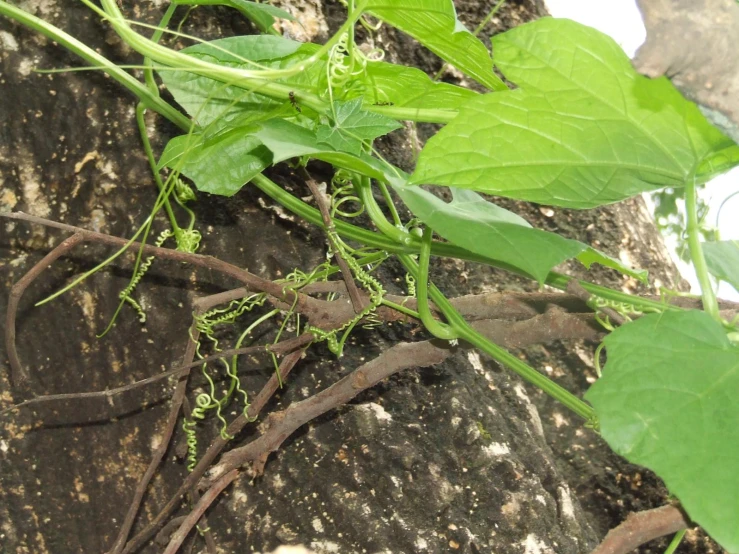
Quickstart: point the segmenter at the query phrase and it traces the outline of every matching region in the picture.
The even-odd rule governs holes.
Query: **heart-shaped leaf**
[[[495,62],[508,79],[519,85],[519,90],[483,95],[461,107],[458,116],[430,140],[422,151],[410,183],[455,186],[508,197],[574,208],[590,208],[668,186],[679,187],[696,174],[699,181],[739,163],[739,147],[713,127],[693,104],[684,99],[666,78],[651,80],[636,73],[625,54],[613,40],[598,31],[571,21],[546,18],[514,28],[493,38]]]
[[[664,480],[670,491],[678,497],[691,519],[697,522],[729,552],[739,552],[739,404],[739,348],[729,341],[722,326],[704,312],[693,311],[687,312],[670,311],[660,314],[650,314],[617,329],[605,339],[608,358],[601,377],[585,395],[596,410],[600,423],[601,434],[612,448],[630,461],[650,468]]]

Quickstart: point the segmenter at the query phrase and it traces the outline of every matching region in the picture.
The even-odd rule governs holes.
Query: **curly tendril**
[[[119,299],[131,305],[137,313],[141,323],[145,323],[147,318],[146,314],[141,306],[131,295],[154,261],[155,256],[149,256],[140,266],[138,270],[131,280],[128,285],[119,295]],[[168,238],[174,236],[171,230],[163,230],[153,244],[157,247],[161,247]]]

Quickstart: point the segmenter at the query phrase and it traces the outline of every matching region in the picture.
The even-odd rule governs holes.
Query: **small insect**
[[[392,106],[395,104],[392,102],[384,101],[382,102],[376,102],[372,105],[379,106]]]
[[[295,95],[293,91],[290,91],[288,97],[289,95],[289,100],[291,104],[298,113],[301,113],[302,111],[296,100]]]

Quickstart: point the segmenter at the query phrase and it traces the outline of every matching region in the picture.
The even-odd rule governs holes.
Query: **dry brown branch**
[[[20,299],[27,288],[38,276],[54,262],[84,240],[84,236],[78,232],[71,237],[67,238],[30,269],[21,279],[12,286],[9,296],[6,317],[6,326],[5,339],[11,371],[11,377],[14,383],[19,384],[27,379],[28,375],[22,367],[16,350],[16,317],[17,309]]]
[[[197,523],[206,510],[215,500],[222,491],[237,478],[239,474],[239,470],[233,470],[217,481],[199,500],[191,512],[184,520],[172,537],[164,553],[165,554],[175,554],[184,541],[187,535]]]
[[[346,262],[343,258],[338,247],[330,233],[327,233],[328,242],[337,264],[339,268],[355,313],[361,312],[366,302],[360,294],[352,273]],[[333,229],[334,225],[329,210],[327,203],[317,184],[303,167],[303,172],[306,182],[317,205],[321,214],[324,225],[326,229]]]
[[[147,469],[138,484],[118,535],[110,554],[119,554],[124,547],[141,505],[142,500],[147,488],[168,448],[179,416],[181,407],[186,394],[189,370],[182,375],[177,384],[173,395],[170,409],[159,446],[154,453]],[[196,352],[199,333],[196,323],[193,321],[183,359],[183,363],[187,364],[192,362]]]
[[[143,253],[161,258],[190,264],[227,275],[243,283],[249,290],[266,293],[289,306],[295,301],[295,309],[308,317],[314,317],[318,320],[326,320],[330,321],[334,320],[333,308],[329,307],[331,303],[316,299],[284,287],[278,283],[265,279],[217,258],[147,245],[143,245]],[[0,213],[0,217],[24,221],[49,227],[56,228],[82,235],[82,240],[96,242],[121,247],[125,246],[136,249],[142,247],[141,243],[129,241],[125,239],[84,229],[19,212]]]
[[[214,540],[213,534],[209,528],[206,515],[204,513],[197,524],[200,533],[205,539],[207,554],[217,554],[217,547]],[[187,397],[184,397],[182,405],[182,411],[185,419],[190,420],[192,419],[192,411]],[[192,487],[188,493],[191,505],[197,505],[200,500],[200,493],[196,487]],[[194,539],[188,548],[188,552],[192,551],[194,546],[197,541]]]
[[[218,435],[191,473],[185,479],[178,490],[162,509],[153,521],[127,543],[121,554],[130,554],[136,551],[152,537],[165,523],[167,519],[180,504],[182,496],[194,487],[229,441]],[[284,381],[303,353],[305,349],[292,352],[284,357],[278,369],[280,379],[276,374],[272,375],[266,384],[249,407],[247,416],[241,414],[227,428],[226,435],[235,436],[251,421],[255,418],[277,389],[281,380]]]
[[[115,388],[101,391],[45,395],[27,400],[0,410],[0,416],[15,410],[32,405],[56,401],[104,398],[109,398],[159,381],[175,375],[180,374],[200,365],[232,356],[272,352],[278,355],[283,355],[313,341],[313,334],[305,333],[300,336],[271,345],[264,345],[224,350],[217,353],[141,380]]]
[[[437,364],[446,359],[447,354],[443,352],[444,342],[435,340],[415,343],[401,343],[392,347],[327,388],[305,400],[293,403],[283,411],[271,413],[268,418],[268,428],[264,434],[245,446],[234,449],[225,454],[212,471],[212,478],[217,478],[249,462],[259,462],[263,457],[276,450],[293,432],[306,423],[332,409],[344,404],[361,392],[373,386],[396,372],[413,367],[426,367]]]
[[[687,528],[691,525],[688,519],[678,507],[671,505],[667,505],[654,509],[630,514],[623,523],[608,532],[605,538],[591,554],[627,554],[640,546],[652,540]]]

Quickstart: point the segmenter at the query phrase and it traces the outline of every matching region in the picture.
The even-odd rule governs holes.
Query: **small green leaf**
[[[702,246],[709,272],[718,279],[727,282],[739,292],[739,241],[721,241],[717,242],[703,242]]]
[[[271,99],[256,93],[178,69],[174,70],[160,70],[159,75],[175,99],[196,122],[203,127],[213,124],[223,128],[230,121],[246,116],[257,115],[290,104]],[[270,35],[250,35],[221,39],[185,48],[181,52],[191,56],[229,67],[256,69],[254,62],[269,69],[282,69],[298,64],[312,56],[319,47],[312,44],[305,44]],[[280,81],[297,89],[316,94],[325,82],[325,64],[317,63],[308,67],[302,72]]]
[[[397,107],[413,108],[457,110],[460,106],[480,95],[469,89],[441,82],[435,82],[424,72],[418,69],[382,62],[368,62],[366,69],[366,75],[364,79],[366,90],[364,95],[365,103],[384,103],[388,102]]]
[[[457,18],[452,0],[368,0],[365,4],[365,9],[380,19],[413,37],[427,48],[483,85],[492,90],[506,90],[506,85],[493,72],[489,52],[482,42],[466,29]]]
[[[496,65],[521,89],[484,95],[461,107],[456,118],[426,143],[410,183],[451,185],[545,204],[587,209],[667,186],[680,187],[697,171],[707,173],[724,170],[739,162],[733,142],[708,123],[696,106],[683,98],[666,78],[651,80],[636,73],[625,54],[613,40],[600,32],[571,21],[545,18],[512,29],[493,38]],[[722,162],[715,158],[723,150]]]
[[[635,272],[578,241],[567,239],[556,234],[532,228],[528,222],[519,216],[486,200],[474,192],[452,188],[453,199],[451,203],[447,203],[419,187],[394,185],[395,190],[413,213],[445,239],[467,250],[521,270],[542,283],[553,267],[570,258],[584,256],[587,263],[599,262],[622,271],[627,270],[632,276]]]
[[[274,18],[279,18],[294,21],[295,19],[291,14],[268,3],[258,3],[246,0],[225,0],[223,4],[229,5],[240,11],[243,15],[254,23],[262,32],[266,32],[274,23]]]
[[[739,145],[733,143],[732,145],[713,154],[701,162],[696,173],[696,179],[697,183],[705,183],[739,165]]]
[[[335,120],[333,126],[323,125],[318,126],[316,135],[319,142],[329,145],[335,150],[348,152],[356,156],[360,154],[363,141],[371,141],[400,127],[398,122],[383,115],[362,110],[362,99],[358,98],[347,102],[335,101],[334,106]]]
[[[258,3],[247,0],[173,0],[172,4],[179,5],[195,6],[204,5],[219,5],[228,6],[237,9],[245,17],[254,23],[262,32],[266,32],[274,23],[274,17],[291,20],[295,20],[293,16],[287,12],[269,4],[263,3]]]
[[[624,274],[635,278],[645,285],[648,285],[648,271],[644,270],[631,268],[618,260],[599,251],[591,247],[586,247],[588,248],[576,256],[577,260],[589,269],[594,262],[618,271]]]
[[[605,339],[608,358],[602,376],[585,395],[597,412],[602,435],[612,448],[631,462],[645,466],[654,471],[664,480],[671,493],[677,496],[690,518],[699,524],[720,544],[730,552],[739,552],[739,424],[739,404],[736,397],[739,387],[739,349],[729,341],[722,326],[705,313],[697,311],[683,312],[670,311],[660,314],[650,314],[617,329]]]
[[[272,154],[257,138],[245,133],[243,129],[238,128],[207,139],[195,134],[176,137],[169,141],[160,159],[159,166],[177,169],[194,182],[199,191],[225,196],[231,196],[237,192],[249,181],[272,163]]]

